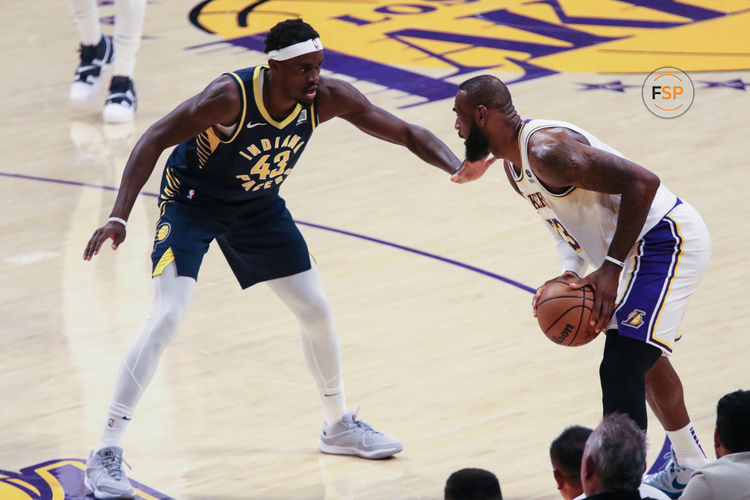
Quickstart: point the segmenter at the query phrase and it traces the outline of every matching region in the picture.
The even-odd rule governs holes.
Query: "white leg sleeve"
[[[161,274],[153,279],[154,284],[151,309],[144,325],[127,352],[118,374],[109,412],[131,418],[137,404],[156,370],[162,352],[175,333],[176,328],[183,316],[192,297],[196,282],[194,278],[177,276],[175,263],[170,263]]]
[[[145,14],[146,0],[115,0],[115,9],[114,60],[113,74],[131,77],[133,76],[136,59],[136,54],[140,45],[142,34]]]
[[[82,45],[95,45],[99,42],[101,35],[100,24],[96,0],[69,0],[81,41]]]
[[[311,262],[312,268],[307,271],[279,279],[268,281],[269,286],[292,311],[300,323],[302,347],[306,363],[313,377],[326,412],[327,422],[336,422],[346,410],[341,369],[340,351],[338,337],[331,315],[329,304],[323,292],[315,262]]]

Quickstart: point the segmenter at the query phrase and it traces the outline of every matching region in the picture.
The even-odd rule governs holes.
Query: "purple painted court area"
[[[26,497],[37,500],[52,500],[60,497],[60,486],[63,490],[65,500],[91,500],[95,498],[84,485],[85,460],[77,459],[57,459],[23,468],[17,473],[10,471],[0,471],[6,479],[0,481],[0,498],[19,498]],[[136,490],[136,499],[144,499],[143,493],[151,499],[166,500],[175,500],[171,497],[136,481],[131,479],[131,483]]]
[[[428,252],[380,239],[352,232],[310,222],[295,220],[297,224],[372,242],[415,254],[461,268],[495,279],[530,293],[535,293],[535,289],[514,280],[469,264]],[[0,176],[41,182],[45,182],[113,191],[118,191],[115,187],[82,182],[12,173],[0,172]],[[141,192],[142,196],[159,197],[157,193]]]
[[[38,500],[53,500],[61,485],[66,500],[90,500],[94,498],[84,485],[83,479],[85,467],[85,461],[80,459],[57,459],[22,468],[18,473],[11,471],[0,470],[0,494],[2,498],[8,497],[19,498],[23,495]],[[130,480],[137,492],[136,499],[143,499],[142,493],[159,500],[174,500],[173,498],[139,482],[132,479]],[[666,467],[670,459],[670,441],[666,438],[663,447],[654,463],[647,473],[651,474]]]

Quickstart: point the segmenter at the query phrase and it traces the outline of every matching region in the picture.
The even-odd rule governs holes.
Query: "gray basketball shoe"
[[[319,442],[320,451],[330,454],[354,455],[370,459],[380,459],[389,457],[403,450],[402,443],[397,439],[374,430],[370,425],[356,419],[356,412],[350,411],[343,415],[341,419],[330,425],[324,425]]]
[[[126,499],[131,500],[135,498],[135,492],[122,467],[122,447],[113,446],[100,449],[96,452],[92,451],[87,461],[84,479],[84,484],[94,495],[95,499]]]

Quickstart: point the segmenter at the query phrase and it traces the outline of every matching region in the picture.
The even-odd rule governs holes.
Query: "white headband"
[[[301,42],[276,50],[272,50],[267,53],[268,59],[272,59],[278,61],[282,61],[297,57],[305,54],[322,50],[323,48],[322,44],[319,38],[314,38]]]

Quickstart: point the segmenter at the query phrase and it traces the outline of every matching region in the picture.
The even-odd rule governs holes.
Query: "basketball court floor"
[[[76,61],[77,35],[66,3],[11,0],[0,5],[3,133],[0,183],[0,499],[84,499],[81,461],[98,438],[120,359],[145,318],[150,301],[150,253],[158,211],[155,200],[164,154],[130,215],[127,240],[116,253],[105,247],[91,263],[82,261],[83,247],[94,229],[107,219],[129,150],[150,124],[223,72],[262,63],[262,34],[279,20],[299,14],[319,30],[326,49],[326,75],[350,80],[376,103],[407,120],[430,129],[461,156],[464,145],[453,128],[454,87],[467,77],[487,71],[509,81],[521,117],[560,119],[582,126],[658,175],[671,190],[700,210],[712,234],[713,253],[710,269],[689,307],[672,361],[681,375],[692,420],[710,457],[716,400],[732,390],[750,388],[747,298],[750,279],[747,199],[750,99],[749,2],[696,0],[652,2],[628,1],[461,2],[457,0],[404,2],[234,1],[150,1],[135,79],[140,108],[131,127],[102,124],[103,91],[91,105],[73,109],[66,99]],[[499,167],[475,183],[459,185],[406,150],[369,137],[340,119],[321,125],[282,192],[317,261],[340,334],[348,401],[363,420],[403,441],[405,450],[393,460],[375,461],[319,454],[316,445],[323,416],[300,350],[297,322],[265,284],[242,291],[215,245],[206,256],[192,305],[139,407],[125,437],[125,455],[142,499],[439,499],[448,474],[463,467],[485,467],[498,475],[505,499],[550,500],[558,498],[547,455],[549,442],[568,424],[597,425],[601,413],[598,374],[603,338],[579,348],[558,347],[542,336],[531,313],[531,290],[560,271],[551,237],[529,205],[513,192]],[[690,74],[695,91],[691,108],[677,119],[660,119],[645,108],[640,88],[648,73],[662,66],[674,66]],[[665,434],[650,413],[649,464],[655,460]],[[111,22],[113,2],[102,2],[100,15]]]

